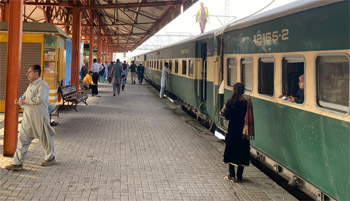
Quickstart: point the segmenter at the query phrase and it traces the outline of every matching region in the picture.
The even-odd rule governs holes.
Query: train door
[[[225,103],[224,100],[224,69],[223,64],[224,66],[223,57],[223,44],[224,46],[223,42],[222,44],[223,36],[220,36],[217,41],[219,49],[218,48],[219,53],[217,59],[220,61],[218,62],[217,63],[217,82],[218,86],[217,97],[217,108],[218,122],[218,126],[223,130],[227,130],[228,124],[227,126],[227,122],[223,116],[219,115],[219,114]]]
[[[220,129],[221,130],[227,130],[227,123],[223,116],[219,115],[219,113],[224,104],[224,81],[223,56],[223,42],[222,44],[223,35],[217,35],[215,38],[215,43],[214,41],[215,49],[215,55],[214,76],[214,82],[213,88],[214,94],[214,102],[215,108],[216,124]],[[216,131],[215,134],[218,138],[223,139],[222,136],[217,135]]]
[[[201,46],[201,50],[202,64],[202,101],[206,101],[207,97],[207,43],[203,43]]]

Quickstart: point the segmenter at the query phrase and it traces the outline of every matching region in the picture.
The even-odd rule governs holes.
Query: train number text
[[[280,31],[282,32],[277,31],[262,33],[258,33],[253,36],[253,40],[256,45],[261,45],[266,43],[277,42],[280,40],[284,41],[289,39],[289,29],[284,29]]]

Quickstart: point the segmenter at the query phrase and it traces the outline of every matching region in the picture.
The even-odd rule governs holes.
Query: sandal
[[[225,175],[224,180],[232,182],[235,182],[235,178],[234,177],[226,176]]]

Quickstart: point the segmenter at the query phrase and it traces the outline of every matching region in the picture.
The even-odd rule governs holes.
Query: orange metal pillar
[[[94,27],[92,26],[90,26],[90,37],[89,52],[89,68],[91,71],[91,67],[93,63],[93,39],[94,41],[93,36]]]
[[[101,54],[102,52],[101,41],[102,43],[101,36],[101,29],[99,25],[98,27],[98,34],[97,49],[98,52],[97,53],[98,62],[102,63],[101,62],[101,58],[102,58]]]
[[[109,53],[110,61],[113,61],[113,54],[112,49],[113,48],[109,47]]]
[[[7,3],[5,2],[0,8],[0,21],[9,21],[9,3]]]
[[[18,106],[14,104],[14,100],[19,97],[19,86],[20,74],[21,62],[22,40],[22,30],[23,22],[22,24],[23,8],[23,0],[17,1],[10,1],[9,9],[8,36],[7,63],[6,85],[5,106],[4,138],[3,155],[6,156],[10,156],[14,155],[16,149],[18,126]]]
[[[76,85],[77,93],[79,92],[79,80],[80,60],[80,47],[81,27],[81,12],[80,12],[78,7],[76,6],[74,7],[73,8],[73,15],[72,34],[72,45],[71,74],[71,84]]]
[[[105,41],[105,53],[106,51],[105,56],[105,61],[110,62],[109,53],[109,49],[107,43],[109,42]]]

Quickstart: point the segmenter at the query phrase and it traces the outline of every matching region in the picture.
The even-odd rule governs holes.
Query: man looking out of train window
[[[304,74],[300,76],[299,77],[299,83],[298,81],[299,88],[295,95],[293,96],[289,96],[288,99],[290,102],[301,104],[304,102]]]

